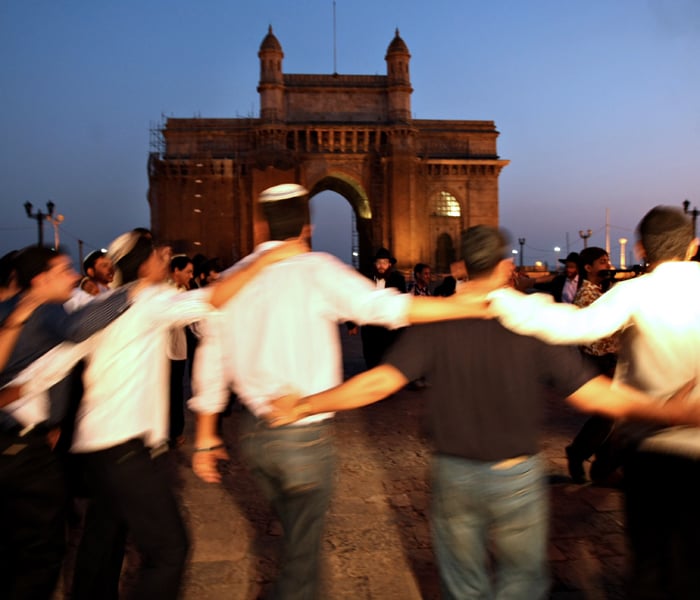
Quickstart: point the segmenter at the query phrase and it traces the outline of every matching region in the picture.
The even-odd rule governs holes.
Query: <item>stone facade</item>
[[[476,224],[498,225],[498,179],[501,169],[510,162],[499,158],[496,146],[498,132],[493,121],[433,120],[411,119],[409,50],[397,31],[386,52],[387,75],[326,75],[284,74],[282,69],[283,49],[270,28],[260,47],[259,118],[169,118],[158,132],[163,143],[149,157],[151,226],[157,238],[172,241],[179,251],[219,256],[226,264],[249,253],[267,234],[255,200],[262,190],[277,183],[296,182],[310,189],[312,196],[327,189],[339,193],[351,204],[356,217],[360,263],[364,267],[379,246],[389,247],[397,258],[399,268],[407,269],[417,262],[428,262],[438,271],[446,271],[450,260],[458,257],[459,231]]]

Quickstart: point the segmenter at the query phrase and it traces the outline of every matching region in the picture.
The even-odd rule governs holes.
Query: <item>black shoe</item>
[[[573,452],[571,446],[567,446],[565,449],[567,458],[568,470],[570,476],[574,483],[578,484],[582,484],[586,482],[586,477],[583,465],[583,461],[577,458]]]

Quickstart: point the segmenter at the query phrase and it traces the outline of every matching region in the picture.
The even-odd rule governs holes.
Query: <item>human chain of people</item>
[[[220,485],[228,450],[221,433],[221,416],[235,403],[240,411],[240,456],[281,524],[283,543],[271,599],[322,598],[324,533],[336,479],[335,413],[374,404],[406,388],[425,392],[432,444],[430,528],[444,598],[547,598],[551,584],[547,554],[549,512],[545,468],[538,444],[548,392],[591,416],[562,452],[573,484],[624,485],[627,533],[631,556],[626,586],[629,598],[697,598],[700,592],[694,555],[700,528],[696,479],[700,469],[700,352],[698,243],[690,217],[678,207],[651,207],[639,220],[636,243],[646,269],[618,281],[606,249],[590,246],[561,258],[562,271],[536,280],[516,271],[508,234],[496,227],[478,224],[460,233],[460,258],[437,286],[429,263],[416,263],[409,286],[389,248],[376,248],[369,273],[359,272],[328,253],[310,251],[309,191],[293,181],[264,189],[258,199],[269,233],[251,254],[226,269],[213,258],[175,254],[171,245],[139,226],[85,257],[79,275],[61,250],[35,244],[2,257],[0,317],[0,520],[0,564],[5,598],[53,598],[64,563],[73,499],[83,498],[82,530],[68,586],[70,599],[119,598],[125,552],[131,547],[139,558],[129,598],[178,598],[193,540],[168,471],[169,456],[187,451],[194,473],[210,486]],[[361,336],[366,369],[344,381],[339,326]],[[192,441],[185,438],[186,407],[196,416]]]

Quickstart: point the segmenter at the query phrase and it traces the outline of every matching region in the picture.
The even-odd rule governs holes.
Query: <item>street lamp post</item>
[[[59,249],[60,241],[59,230],[59,226],[64,220],[64,216],[61,214],[59,214],[54,217],[51,215],[46,215],[46,220],[52,224],[54,232],[54,247],[57,251]]]
[[[628,241],[626,238],[622,237],[623,238],[619,238],[620,250],[620,269],[626,269],[626,245]]]
[[[553,249],[555,253],[555,270],[558,269],[559,261],[559,254],[561,250],[562,249],[558,246],[555,246]]]
[[[590,238],[592,234],[592,229],[587,229],[589,230],[581,230],[579,231],[579,235],[582,239],[583,241],[583,245],[584,249],[587,248],[587,242],[588,238]]]
[[[519,238],[518,241],[520,246],[519,265],[522,269],[523,266],[524,256],[523,248],[525,243],[526,243],[526,239],[524,238]]]
[[[28,201],[23,204],[27,215],[30,218],[36,219],[38,228],[38,246],[43,246],[43,221],[48,218],[53,217],[55,205],[50,199],[46,204],[47,208],[47,213],[44,213],[40,210],[33,212],[33,207],[32,203]]]

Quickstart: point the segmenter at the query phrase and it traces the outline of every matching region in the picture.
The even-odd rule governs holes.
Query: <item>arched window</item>
[[[454,196],[448,192],[442,190],[434,200],[432,213],[434,216],[461,217],[461,208],[458,202]]]

